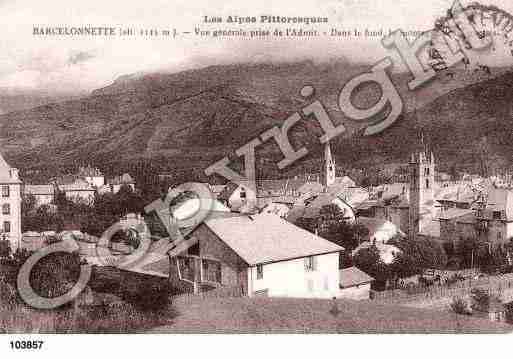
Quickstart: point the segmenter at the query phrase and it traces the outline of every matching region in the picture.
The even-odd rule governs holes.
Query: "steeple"
[[[329,140],[325,145],[324,149],[324,153],[323,164],[321,170],[321,183],[325,189],[329,187],[335,183],[336,175],[336,171],[335,162],[332,156]]]
[[[409,235],[410,239],[415,239],[416,235],[421,231],[424,218],[421,218],[421,212],[425,218],[426,209],[431,209],[429,212],[434,209],[434,189],[436,185],[435,180],[435,158],[433,152],[429,150],[424,140],[422,132],[420,135],[420,144],[417,151],[411,154],[411,159],[409,165],[409,180],[410,184],[409,201]]]

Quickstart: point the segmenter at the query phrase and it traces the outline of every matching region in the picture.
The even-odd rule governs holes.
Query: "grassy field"
[[[149,332],[156,333],[507,333],[513,330],[512,326],[445,312],[423,309],[344,300],[301,299],[283,298],[210,298],[195,300],[181,304],[175,304],[178,314],[172,324],[154,328]]]

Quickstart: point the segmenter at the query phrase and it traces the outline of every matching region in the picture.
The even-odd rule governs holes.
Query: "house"
[[[0,215],[0,240],[8,240],[10,243],[11,250],[15,251],[19,247],[21,239],[21,188],[22,184],[18,174],[18,169],[11,167],[6,161],[0,154],[0,190],[1,188],[0,203],[1,208]]]
[[[42,248],[46,245],[46,238],[42,233],[31,231],[27,231],[29,232],[24,232],[22,235],[22,239],[20,243],[20,247],[21,249],[25,249],[30,251],[34,251],[38,250]]]
[[[330,144],[326,143],[324,150],[324,157],[322,161],[320,173],[316,175],[308,174],[292,178],[280,179],[262,179],[255,182],[256,193],[244,185],[239,185],[232,183],[227,184],[219,193],[217,197],[221,202],[230,208],[235,211],[239,211],[249,202],[254,201],[257,208],[261,209],[272,203],[285,205],[291,208],[299,201],[313,197],[317,197],[321,194],[328,193],[335,197],[339,197],[343,201],[355,202],[360,202],[368,198],[368,194],[365,190],[356,187],[355,182],[347,176],[337,177],[336,174],[335,162],[331,152]]]
[[[457,253],[461,252],[463,242],[466,240],[476,240],[492,249],[503,247],[508,244],[513,236],[513,190],[504,188],[489,188],[485,195],[486,199],[479,203],[477,208],[457,207],[442,208],[438,216],[438,220],[440,224],[440,240],[446,247]]]
[[[87,181],[85,179],[72,176],[70,177],[68,176],[57,181],[57,186],[58,190],[65,193],[66,198],[73,201],[82,201],[86,203],[91,203],[94,198],[96,191],[95,187],[94,187]]]
[[[350,268],[341,269],[339,273],[340,273],[340,288],[341,290],[339,296],[341,298],[356,299],[356,300],[369,299],[370,295],[371,284],[374,278],[370,276],[356,267],[348,267]]]
[[[124,175],[117,176],[112,179],[108,181],[108,186],[109,186],[112,193],[116,193],[120,190],[123,185],[129,186],[134,192],[135,188],[135,182],[133,178],[127,173],[122,174]]]
[[[85,166],[87,167],[80,167],[78,171],[77,176],[84,179],[92,186],[98,188],[102,187],[105,183],[105,178],[103,174],[98,168],[94,168],[90,166]]]
[[[53,203],[55,196],[55,187],[50,184],[30,185],[28,184],[23,186],[23,195],[31,195],[35,197],[36,203],[36,207],[44,205],[49,205]]]
[[[252,215],[243,215],[223,212],[207,219],[191,233],[188,240],[195,244],[178,256],[171,259],[170,280],[187,280],[220,286],[240,288],[247,296],[296,297],[304,297],[331,298],[339,295],[339,255],[343,248],[296,226],[275,215],[266,214]]]

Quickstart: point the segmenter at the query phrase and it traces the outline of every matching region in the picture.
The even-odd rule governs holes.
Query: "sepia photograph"
[[[44,352],[71,334],[91,334],[83,344],[130,334],[122,341],[157,340],[164,345],[180,335],[225,334],[230,343],[244,336],[248,346],[269,334],[359,334],[355,336],[329,336],[342,348],[361,337],[363,349],[375,334],[417,334],[454,339],[457,334],[510,334],[513,330],[513,5],[510,0],[430,0],[417,2],[403,0],[217,1],[82,2],[7,0],[0,2],[0,327],[6,352]],[[182,342],[185,356],[200,339]],[[414,336],[413,346],[423,342],[424,336]],[[292,336],[289,345],[302,341],[302,336]]]

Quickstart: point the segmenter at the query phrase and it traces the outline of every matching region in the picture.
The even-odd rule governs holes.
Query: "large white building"
[[[21,240],[21,187],[22,183],[19,177],[17,169],[10,166],[0,154],[0,225],[0,240],[9,240],[11,249],[14,251],[18,248]]]

